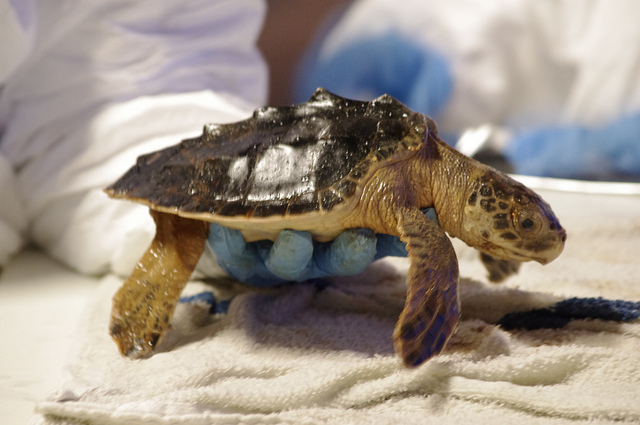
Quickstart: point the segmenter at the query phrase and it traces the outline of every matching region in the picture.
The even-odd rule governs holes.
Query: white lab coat
[[[439,52],[448,59],[453,75],[454,86],[451,98],[438,120],[439,128],[446,133],[457,133],[466,128],[486,123],[501,124],[515,131],[540,126],[558,124],[598,125],[640,109],[640,25],[636,22],[640,12],[640,3],[636,0],[487,0],[359,0],[354,3],[320,43],[319,60],[329,57],[349,44],[392,31]]]
[[[129,202],[109,200],[102,191],[132,165],[138,155],[199,135],[205,123],[234,121],[245,118],[254,107],[265,104],[267,91],[267,70],[255,44],[265,13],[264,0],[193,0],[176,2],[165,0],[18,0],[0,0],[0,266],[30,238],[59,259],[84,273],[129,272],[152,238],[154,226],[145,208]]]

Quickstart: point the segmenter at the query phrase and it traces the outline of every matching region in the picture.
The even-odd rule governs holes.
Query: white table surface
[[[0,276],[0,425],[26,424],[32,416],[35,404],[57,388],[60,383],[71,346],[73,333],[81,318],[82,313],[97,286],[98,279],[77,274],[52,260],[44,254],[35,250],[26,250],[11,260]]]

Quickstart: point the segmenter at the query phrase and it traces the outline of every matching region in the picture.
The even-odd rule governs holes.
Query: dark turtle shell
[[[319,88],[308,102],[288,107],[267,107],[256,110],[251,118],[232,124],[206,125],[202,136],[182,141],[177,145],[138,158],[136,165],[105,191],[112,197],[132,199],[166,211],[183,212],[187,214],[260,217],[330,210],[354,195],[363,179],[381,163],[403,159],[412,154],[425,138],[428,129],[426,116],[412,111],[390,96],[384,95],[370,102],[347,100]]]

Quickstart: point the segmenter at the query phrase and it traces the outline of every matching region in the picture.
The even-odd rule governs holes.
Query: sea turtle
[[[435,123],[425,115],[414,112],[387,94],[368,102],[345,99],[318,88],[308,102],[288,107],[266,107],[256,110],[251,118],[232,124],[206,125],[202,135],[140,158],[128,172],[105,191],[108,195],[147,204],[157,226],[156,238],[114,298],[110,331],[122,354],[135,359],[151,353],[167,329],[180,294],[205,247],[210,221],[241,231],[246,241],[275,238],[282,229],[308,230],[317,241],[328,241],[349,228],[369,228],[376,232],[398,236],[406,245],[411,264],[408,272],[406,302],[393,334],[394,347],[407,366],[417,366],[442,350],[456,328],[459,318],[457,258],[447,233],[478,249],[494,281],[514,272],[521,261],[534,260],[544,264],[556,258],[563,249],[566,233],[550,208],[537,194],[504,174],[459,153],[438,138]],[[425,217],[420,209],[432,206],[438,212],[439,226]]]

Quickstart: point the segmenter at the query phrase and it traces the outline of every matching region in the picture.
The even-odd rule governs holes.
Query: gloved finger
[[[384,234],[377,234],[377,240],[375,260],[388,256],[406,257],[408,255],[405,244],[396,236]],[[421,210],[424,215],[436,224],[439,225],[437,214],[434,208],[427,208]]]
[[[216,223],[211,223],[207,244],[215,256],[218,263],[223,270],[231,276],[240,281],[247,284],[264,287],[278,285],[286,281],[272,274],[267,268],[258,252],[256,244],[246,243],[240,231],[227,228]]]
[[[247,245],[240,231],[235,229],[231,229],[212,222],[210,225],[210,229],[207,242],[212,251],[216,256],[216,260],[226,262],[253,261],[255,253],[248,249]]]
[[[359,229],[347,229],[331,242],[322,245],[317,248],[314,257],[314,262],[320,274],[312,277],[336,276],[339,275],[345,276],[358,274],[364,271],[374,259],[376,252],[376,234],[370,229],[361,228]]]
[[[314,246],[310,232],[290,230],[285,229],[280,232],[273,244],[269,246],[266,244],[258,245],[258,250],[262,258],[267,269],[276,276],[287,281],[298,281],[307,279],[306,272],[309,268],[311,259],[314,253]]]

